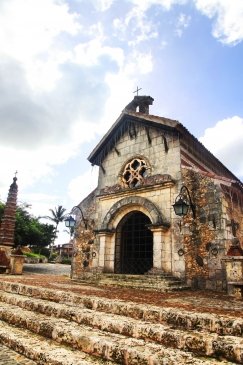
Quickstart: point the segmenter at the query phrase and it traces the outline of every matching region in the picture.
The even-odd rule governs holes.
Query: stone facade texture
[[[226,274],[225,265],[222,261],[236,236],[241,244],[243,228],[243,184],[197,141],[181,124],[176,121],[134,112],[124,112],[90,155],[90,162],[99,166],[98,188],[79,204],[90,221],[89,233],[85,232],[81,221],[76,234],[75,246],[76,254],[73,258],[73,277],[81,278],[83,274],[102,272],[111,273],[115,272],[116,252],[118,246],[123,244],[119,235],[124,219],[134,212],[141,212],[150,219],[149,227],[153,235],[153,265],[150,272],[166,273],[185,280],[193,287],[217,290],[226,290]],[[183,219],[175,215],[173,205],[183,185],[187,187],[197,211],[194,218],[191,209]],[[130,161],[134,162],[134,176],[136,181],[136,162],[144,165],[147,173],[138,177],[139,183],[133,186],[126,185],[126,177],[130,181],[130,171],[123,170],[131,166]]]

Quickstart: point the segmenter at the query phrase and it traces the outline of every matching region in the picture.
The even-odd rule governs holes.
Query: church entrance
[[[146,226],[151,223],[150,219],[144,214],[138,211],[134,211],[129,213],[122,219],[117,228],[116,237],[115,262],[115,273],[132,274],[144,274],[153,267],[153,234]]]

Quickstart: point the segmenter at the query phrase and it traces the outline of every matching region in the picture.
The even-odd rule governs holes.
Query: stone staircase
[[[86,295],[78,295],[68,291],[60,291],[21,284],[1,281],[0,286],[0,343],[18,352],[40,364],[57,365],[123,364],[128,365],[169,365],[192,364],[197,365],[206,364],[243,364],[243,319],[213,314],[198,313],[166,307],[158,307]]]
[[[82,279],[72,280],[81,283],[88,283],[97,285],[102,286],[110,286],[131,288],[143,290],[150,290],[164,292],[186,290],[191,288],[182,280],[178,278],[172,276],[168,274],[163,274],[157,275],[153,274],[145,275],[118,274],[107,274],[102,273],[102,274],[93,275],[89,277],[85,277]]]

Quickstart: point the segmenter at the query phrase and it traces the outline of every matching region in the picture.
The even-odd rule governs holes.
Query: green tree
[[[52,242],[51,246],[51,250],[50,255],[52,255],[54,242],[56,237],[57,237],[58,227],[59,223],[63,222],[66,216],[65,213],[66,209],[62,206],[60,204],[57,208],[56,206],[55,209],[50,209],[51,215],[52,216],[46,216],[45,218],[49,219],[53,222],[55,223],[55,237]]]
[[[5,206],[1,201],[0,203],[0,221],[1,221],[4,211]]]
[[[55,236],[55,228],[53,225],[40,223],[37,218],[29,214],[30,213],[26,210],[26,206],[18,206],[16,212],[16,220],[15,227],[14,242],[16,246],[20,245],[22,246],[26,245],[32,247],[37,247],[39,251],[43,247],[50,245],[53,240]],[[4,209],[4,204],[0,203],[0,221],[3,215]]]

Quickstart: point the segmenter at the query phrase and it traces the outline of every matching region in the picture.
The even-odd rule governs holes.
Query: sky
[[[239,178],[243,179],[243,68],[243,0],[0,0],[0,200],[5,202],[15,171],[18,171],[18,203],[31,205],[29,212],[36,216],[45,216],[50,214],[49,210],[61,205],[69,211],[97,186],[98,167],[91,167],[87,157],[107,130],[116,120],[125,106],[132,100],[137,86],[142,89],[139,95],[151,95],[154,99],[154,104],[150,109],[151,114],[178,120]],[[61,226],[58,244],[67,242],[69,237]]]

